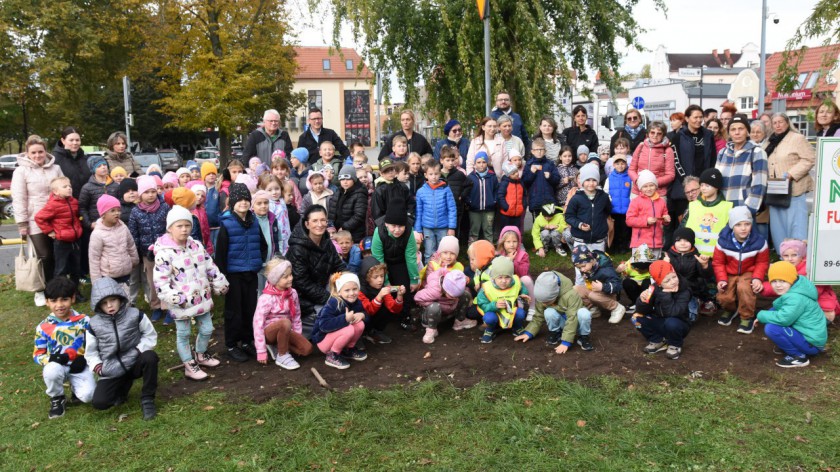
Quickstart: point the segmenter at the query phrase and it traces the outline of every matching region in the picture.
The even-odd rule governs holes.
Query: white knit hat
[[[657,185],[657,180],[655,175],[651,170],[645,169],[639,172],[636,184],[639,190],[641,190],[643,186],[650,183]]]
[[[361,287],[360,282],[358,276],[351,272],[345,272],[336,280],[336,292],[340,292],[343,286],[348,283],[355,283],[358,289]]]
[[[580,177],[581,184],[587,180],[593,179],[600,182],[600,171],[598,165],[593,163],[588,163],[581,168],[579,173]]]
[[[193,223],[192,215],[188,209],[178,205],[174,205],[170,210],[167,215],[166,224],[168,229],[172,225],[177,222],[183,220]]]

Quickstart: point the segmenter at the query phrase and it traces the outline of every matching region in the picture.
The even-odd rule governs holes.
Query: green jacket
[[[771,323],[784,327],[791,327],[801,333],[812,346],[823,349],[827,340],[827,325],[824,313],[817,302],[817,290],[811,281],[801,275],[798,278],[789,291],[774,301],[772,309],[760,311],[757,316],[759,322],[767,324]]]
[[[562,314],[565,313],[566,317],[566,321],[561,338],[564,345],[571,346],[574,342],[578,327],[577,312],[584,306],[581,298],[573,288],[573,284],[571,280],[559,272],[553,271],[560,282],[560,293],[557,299],[550,303],[535,302],[535,313],[531,321],[525,328],[526,334],[532,339],[538,334],[545,320],[544,312],[546,308],[553,308]]]

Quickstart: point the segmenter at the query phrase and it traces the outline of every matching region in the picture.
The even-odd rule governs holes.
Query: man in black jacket
[[[264,111],[262,127],[259,127],[248,135],[243,154],[243,158],[246,164],[251,157],[259,157],[263,163],[270,167],[271,164],[271,155],[276,150],[283,150],[288,158],[291,154],[292,150],[292,144],[288,133],[284,130],[280,130],[280,113],[276,110],[271,109]]]
[[[310,108],[308,116],[308,127],[301,135],[298,142],[298,147],[303,147],[309,150],[310,156],[318,156],[320,143],[327,141],[333,142],[337,155],[344,158],[350,155],[350,151],[334,130],[323,127],[323,118],[322,111],[318,108]]]

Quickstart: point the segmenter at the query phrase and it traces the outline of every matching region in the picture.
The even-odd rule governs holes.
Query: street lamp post
[[[768,16],[767,7],[767,0],[762,0],[762,12],[761,35],[760,60],[758,110],[758,115],[761,116],[765,110],[766,81],[765,77],[766,71],[766,21]]]

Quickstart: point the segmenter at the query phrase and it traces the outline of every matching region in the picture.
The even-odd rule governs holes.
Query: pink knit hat
[[[466,285],[467,278],[463,272],[455,270],[447,273],[444,278],[442,283],[442,287],[445,293],[452,297],[459,297],[464,293]]]
[[[152,189],[156,190],[157,188],[156,182],[154,177],[146,175],[142,176],[139,176],[136,180],[138,188],[138,192],[141,196],[145,192]]]
[[[170,171],[165,174],[162,180],[164,184],[170,184],[178,186],[179,185],[179,181],[178,177],[175,173]]]
[[[97,201],[97,209],[100,216],[104,215],[108,211],[114,208],[120,208],[120,202],[114,197],[107,194],[103,194]]]
[[[252,199],[252,207],[253,209],[253,204],[258,200],[262,199],[266,200],[270,202],[270,195],[267,191],[263,190],[258,190],[257,192],[253,194]]]
[[[444,236],[441,240],[438,246],[438,252],[451,252],[458,255],[460,250],[459,245],[459,240],[454,236]]]
[[[783,241],[780,246],[780,254],[784,254],[788,249],[794,249],[799,256],[804,258],[806,255],[806,243],[803,241],[795,239],[789,239]]]

